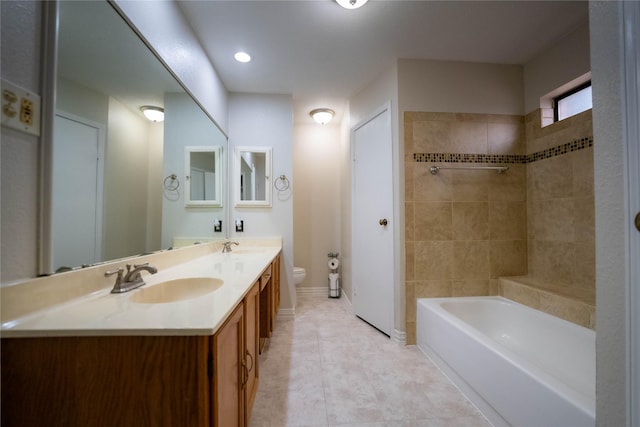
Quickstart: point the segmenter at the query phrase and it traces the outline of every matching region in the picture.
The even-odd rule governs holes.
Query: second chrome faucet
[[[116,281],[112,290],[111,293],[123,293],[137,288],[145,284],[145,283],[141,276],[141,271],[146,271],[152,274],[157,273],[157,268],[149,265],[148,263],[134,265],[126,264],[127,271],[124,275],[124,268],[121,267],[116,270],[104,272],[105,277],[108,277],[117,274]]]

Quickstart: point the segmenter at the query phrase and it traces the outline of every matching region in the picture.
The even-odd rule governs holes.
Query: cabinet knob
[[[385,218],[379,220],[379,224],[382,226],[387,226],[388,224],[388,220]]]

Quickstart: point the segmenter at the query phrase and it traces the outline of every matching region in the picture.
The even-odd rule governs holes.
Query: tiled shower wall
[[[540,115],[537,110],[526,116],[526,152],[530,157],[534,155],[540,159],[527,164],[528,252],[528,274],[534,281],[534,285],[593,306],[595,305],[595,230],[594,205],[592,117],[591,110],[542,128],[540,124]]]
[[[428,169],[433,165],[464,166],[470,163],[443,163],[440,159],[472,161],[476,165],[523,157],[525,125],[523,116],[441,113],[420,113],[406,112],[404,116],[405,140],[406,301],[407,343],[415,343],[416,298],[431,297],[485,295],[498,293],[497,277],[526,274],[527,268],[526,172],[525,164],[510,164],[509,172],[501,174],[489,171],[442,170],[433,176]],[[476,154],[469,159],[458,159],[460,154]]]
[[[594,305],[595,288],[593,176],[591,111],[543,128],[540,124],[540,110],[525,116],[406,112],[404,117],[405,137],[406,309],[407,344],[415,343],[415,298],[429,297],[503,294],[518,301],[592,327],[594,317],[575,315]],[[509,165],[509,171],[502,174],[490,171],[444,170],[433,176],[428,169],[433,165],[456,167],[474,165],[503,165]],[[524,276],[523,285],[501,289],[496,278],[506,276]]]

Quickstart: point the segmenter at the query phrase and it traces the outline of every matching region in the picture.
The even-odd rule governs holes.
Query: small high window
[[[554,122],[559,121],[578,114],[592,108],[592,92],[591,81],[588,82],[558,96],[553,99]]]

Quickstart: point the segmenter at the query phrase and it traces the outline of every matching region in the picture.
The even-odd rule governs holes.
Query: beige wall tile
[[[534,162],[528,165],[531,173],[528,176],[528,184],[531,188],[530,199],[543,199],[563,197],[571,197],[573,194],[573,185],[572,162],[570,156],[565,155],[550,158]]]
[[[415,228],[414,219],[414,202],[405,202],[405,241],[409,242],[414,241],[414,226]]]
[[[489,201],[525,201],[527,193],[526,164],[509,164],[509,170],[504,173],[488,173],[489,181],[488,187],[489,189]]]
[[[404,162],[404,193],[405,201],[414,201],[414,179],[415,181],[414,170],[415,164],[412,160]]]
[[[413,148],[414,152],[422,153],[435,152],[442,153],[451,152],[452,148],[450,132],[450,122],[434,121],[419,121],[413,123]]]
[[[431,240],[452,240],[452,204],[449,202],[415,202],[414,205],[415,219],[414,217],[415,227],[414,235],[416,241]]]
[[[594,188],[594,172],[593,151],[593,147],[582,149],[571,153],[573,172],[573,192],[576,197],[587,196],[592,196]]]
[[[426,241],[424,242],[415,242],[415,279],[420,280],[450,280],[454,277],[452,276],[453,268],[453,241]]]
[[[489,241],[454,241],[454,256],[453,279],[490,279],[489,253]]]
[[[495,279],[500,277],[517,276],[527,274],[527,245],[526,240],[492,240],[490,243],[490,278]]]
[[[411,285],[406,287],[405,296],[406,304],[405,306],[406,320],[412,322],[416,322],[416,307],[415,286],[412,281]]]
[[[452,200],[457,201],[487,201],[489,192],[489,178],[491,173],[486,171],[460,170],[454,171],[444,171],[450,173],[452,177]]]
[[[416,322],[407,322],[406,325],[406,330],[407,338],[406,336],[407,344],[408,345],[412,345],[416,344]]]
[[[587,305],[568,298],[563,297],[546,292],[540,294],[540,304],[539,309],[547,313],[588,328],[591,320],[590,311]]]
[[[415,246],[414,242],[406,242],[405,247],[405,280],[408,282],[414,280],[415,274]]]
[[[559,287],[564,287],[572,284],[574,252],[574,244],[566,242],[537,241],[532,242],[533,250],[533,257],[530,252],[529,261],[529,266],[534,265],[535,277],[546,284],[552,284]]]
[[[595,246],[591,243],[578,243],[574,245],[573,276],[573,281],[572,286],[577,289],[576,295],[582,300],[588,303],[595,304]]]
[[[489,202],[489,215],[490,237],[493,240],[525,240],[527,233],[526,229],[527,225],[526,202]]]
[[[502,294],[504,297],[528,306],[539,310],[540,302],[540,292],[525,285],[515,284],[510,281],[501,281],[502,290]]]
[[[454,240],[487,240],[489,237],[489,206],[488,202],[454,202],[452,205],[452,228]]]
[[[490,295],[490,280],[454,280],[452,283],[452,296],[456,297],[469,296],[483,296]]]
[[[574,198],[574,238],[575,242],[585,243],[588,242],[595,246],[595,205],[593,196]]]
[[[524,154],[524,129],[523,125],[519,124],[489,123],[488,126],[488,150],[489,154]]]
[[[532,212],[533,218],[531,222],[533,227],[532,234],[537,240],[572,242],[574,238],[574,199],[570,198],[557,198],[559,199],[535,200],[531,201]]]
[[[488,153],[487,124],[483,121],[474,122],[460,121],[451,124],[450,137],[450,145],[452,148],[447,152],[458,153]]]
[[[452,296],[452,280],[427,280],[425,281],[417,281],[415,285],[415,298],[427,298],[448,297]]]
[[[440,171],[437,175],[432,175],[429,170],[431,163],[414,163],[414,201],[452,201],[452,178],[451,171]]]

